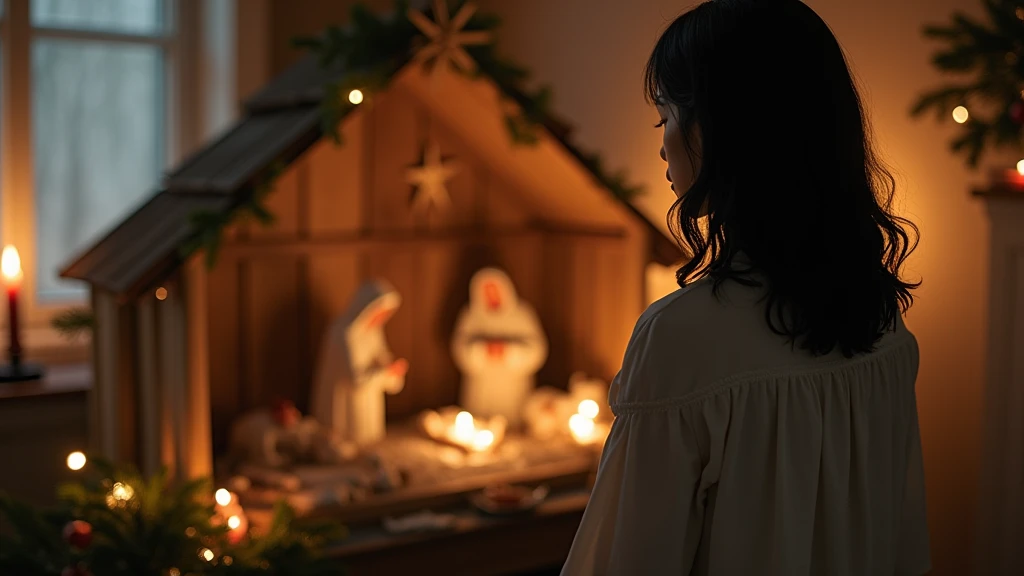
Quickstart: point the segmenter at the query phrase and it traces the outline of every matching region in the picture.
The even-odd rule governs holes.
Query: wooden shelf
[[[436,511],[453,514],[456,519],[453,530],[395,535],[378,526],[353,529],[346,541],[330,550],[329,555],[337,560],[351,576],[370,575],[401,575],[417,573],[458,574],[506,574],[557,567],[565,560],[589,497],[589,491],[581,488],[554,493],[533,512],[520,515],[497,517],[486,515],[466,506]]]
[[[86,393],[92,388],[92,373],[90,364],[69,364],[67,365],[46,365],[43,378],[36,381],[9,383],[0,383],[0,401],[40,397],[65,394]]]

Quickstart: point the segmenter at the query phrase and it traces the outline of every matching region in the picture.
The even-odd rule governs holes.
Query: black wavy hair
[[[873,151],[863,107],[841,47],[825,22],[799,0],[715,0],[703,3],[676,19],[660,37],[644,71],[647,100],[662,104],[678,115],[688,152],[698,170],[695,181],[669,211],[669,227],[692,258],[676,272],[680,286],[710,275],[716,293],[727,278],[749,286],[767,283],[766,319],[772,330],[816,355],[828,354],[837,348],[847,357],[872,351],[881,337],[913,303],[911,291],[921,284],[902,281],[899,271],[920,237],[916,226],[892,211],[896,181]],[[733,261],[739,252],[747,256],[748,266]]]

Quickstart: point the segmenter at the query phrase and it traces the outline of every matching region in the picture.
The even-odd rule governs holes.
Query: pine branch
[[[67,338],[74,338],[87,331],[91,331],[94,327],[95,323],[95,318],[90,308],[83,307],[67,310],[56,316],[51,323],[52,327]]]

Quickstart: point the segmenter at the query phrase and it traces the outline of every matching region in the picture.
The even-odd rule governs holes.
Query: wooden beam
[[[135,462],[137,457],[136,446],[136,402],[137,394],[134,369],[134,355],[135,333],[130,306],[120,306],[115,295],[95,288],[91,294],[96,323],[93,339],[94,353],[94,385],[90,397],[90,433],[93,452],[110,460]]]
[[[589,229],[544,228],[538,227],[507,229],[457,229],[420,234],[413,232],[390,232],[367,235],[355,233],[345,234],[319,235],[303,239],[281,240],[248,240],[227,242],[222,246],[220,255],[227,259],[248,258],[255,256],[288,255],[292,256],[331,253],[343,248],[375,249],[380,248],[398,248],[421,245],[455,244],[469,242],[480,243],[519,238],[525,239],[540,236],[564,236],[596,242],[612,241],[617,242],[626,238],[625,231],[613,230]]]
[[[210,395],[209,328],[208,278],[203,255],[201,254],[190,259],[183,271],[183,277],[179,280],[183,303],[184,341],[187,364],[186,381],[186,411],[189,424],[187,436],[189,457],[186,472],[192,478],[212,475],[213,467]]]

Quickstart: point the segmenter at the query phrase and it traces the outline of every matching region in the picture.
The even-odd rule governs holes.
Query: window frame
[[[89,296],[41,300],[37,291],[37,224],[35,208],[32,114],[32,43],[35,38],[131,43],[158,46],[164,51],[164,170],[173,165],[197,140],[201,112],[199,108],[200,84],[194,81],[197,61],[196,34],[200,20],[199,0],[164,0],[166,28],[162,34],[154,35],[32,26],[29,0],[1,0],[3,12],[0,22],[0,148],[0,242],[16,246],[21,257],[24,275],[19,301],[23,330],[23,344],[29,351],[59,348],[86,349],[89,342],[88,336],[71,343],[50,327],[53,318],[71,308],[89,306]],[[7,325],[6,314],[0,314],[0,325]],[[160,175],[154,175],[155,186]]]

